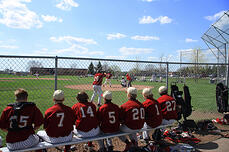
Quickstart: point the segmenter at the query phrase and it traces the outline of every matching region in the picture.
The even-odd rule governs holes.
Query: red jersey
[[[157,99],[157,100],[159,103],[161,108],[163,119],[169,120],[172,119],[177,119],[177,117],[176,102],[174,98],[168,95],[162,95],[162,96]]]
[[[69,107],[61,103],[58,103],[46,110],[45,114],[44,125],[44,129],[45,129],[48,136],[53,137],[63,137],[69,135],[73,129],[73,126],[75,122],[75,115],[73,110]]]
[[[105,133],[111,133],[119,131],[120,122],[119,119],[120,108],[115,104],[111,103],[113,102],[109,102],[102,105],[97,112],[97,117],[99,121],[100,127],[101,130]]]
[[[152,99],[153,100],[149,99],[146,99],[145,103],[144,101],[143,103],[145,110],[145,120],[148,126],[152,127],[153,128],[154,128],[160,125],[162,121],[162,116],[161,109],[159,104],[156,100]]]
[[[102,85],[102,83],[103,79],[106,75],[102,73],[96,73],[94,76],[93,86],[94,85]]]
[[[107,73],[106,75],[106,79],[110,79],[112,76],[112,74],[111,73]]]
[[[9,130],[6,136],[6,142],[9,143],[13,143],[26,140],[29,136],[35,133],[34,129],[33,128],[37,127],[43,124],[43,116],[41,112],[36,106],[37,105],[28,105],[23,108],[18,116],[18,126],[19,128],[23,128],[25,129],[14,130],[16,131],[10,130],[12,122],[11,121],[14,114],[14,110],[12,106],[7,106],[3,111],[1,116],[0,121],[2,124],[0,127],[3,129]],[[33,125],[34,123],[34,127]]]
[[[131,80],[131,78],[127,73],[126,76],[127,80]]]
[[[79,102],[72,106],[72,108],[74,111],[76,117],[75,126],[76,124],[76,129],[81,130],[79,131],[87,132],[93,129],[93,128],[97,128],[98,124],[98,121],[96,115],[96,107],[93,103],[89,102]]]
[[[145,113],[144,106],[140,102],[136,100],[137,101],[128,100],[127,102],[121,105],[120,109],[120,115],[121,123],[125,124],[128,128],[135,130],[137,129],[141,129],[143,127],[145,119]]]

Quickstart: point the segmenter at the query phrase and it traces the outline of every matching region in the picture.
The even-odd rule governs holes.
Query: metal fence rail
[[[103,59],[87,58],[54,57],[32,56],[0,56],[0,112],[2,112],[6,105],[15,101],[14,92],[17,88],[25,88],[29,94],[29,101],[35,102],[42,112],[53,105],[52,96],[54,90],[59,89],[64,90],[65,96],[65,104],[71,106],[78,101],[75,99],[77,92],[85,90],[91,98],[93,92],[92,87],[92,83],[94,79],[93,75],[100,65],[105,72],[110,72],[113,74],[111,82],[112,82],[112,86],[107,85],[102,87],[102,91],[109,90],[113,91],[113,102],[119,105],[127,101],[125,90],[127,88],[122,88],[120,84],[121,77],[129,73],[134,80],[132,85],[138,89],[138,99],[142,102],[144,101],[141,92],[144,87],[152,87],[155,99],[159,98],[158,88],[163,85],[167,85],[170,91],[170,84],[175,81],[181,91],[184,84],[189,86],[192,98],[192,104],[195,111],[192,116],[194,119],[204,119],[217,116],[217,111],[215,99],[215,84],[220,81],[225,82],[226,78],[225,71],[227,64],[209,63],[190,63],[168,62],[154,62],[146,61],[124,60]],[[6,135],[2,132],[0,132],[1,137]],[[95,101],[97,103],[97,97]]]

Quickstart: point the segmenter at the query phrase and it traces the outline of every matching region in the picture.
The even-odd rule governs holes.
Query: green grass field
[[[15,102],[14,95],[14,91],[18,88],[23,88],[27,90],[29,94],[29,101],[37,103],[36,104],[44,114],[45,110],[53,105],[52,97],[53,91],[54,93],[55,81],[53,80],[44,80],[40,79],[41,78],[55,78],[52,76],[40,76],[39,79],[25,79],[23,78],[36,78],[33,76],[19,76],[0,74],[0,111],[2,112],[5,107],[10,103]],[[190,78],[191,79],[186,79],[186,83],[189,87],[192,98],[192,104],[194,110],[210,112],[217,112],[215,98],[215,84],[209,84],[209,79],[199,79],[197,84],[194,80]],[[58,76],[58,79],[69,79],[67,80],[58,80],[58,89],[64,90],[65,94],[65,104],[71,106],[77,102],[75,98],[77,93],[81,90],[76,90],[63,87],[66,85],[88,84],[92,84],[93,80],[93,77],[88,77],[66,76]],[[134,81],[131,85],[145,85],[150,87],[154,86],[153,93],[156,100],[159,96],[157,89],[162,85],[166,85],[165,79],[163,83],[155,82],[148,82]],[[119,105],[127,101],[126,94],[124,91],[114,91],[113,94],[113,102]],[[141,94],[142,90],[138,90],[138,97],[139,101],[143,102],[143,98]],[[112,84],[120,84],[120,82],[116,80],[112,80]],[[92,96],[93,91],[86,91],[91,98],[91,94]],[[0,131],[0,135],[5,138],[5,133]],[[169,84],[176,80],[171,78],[169,80]],[[180,91],[182,88],[183,84],[178,84]],[[1,79],[3,78],[21,78],[19,79]]]

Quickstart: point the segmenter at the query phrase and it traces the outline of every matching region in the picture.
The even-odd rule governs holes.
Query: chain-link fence
[[[170,92],[170,84],[175,81],[181,91],[184,84],[185,84],[189,87],[192,98],[192,103],[194,111],[192,115],[193,119],[204,119],[214,117],[217,112],[215,97],[215,93],[216,83],[219,81],[225,81],[225,75],[219,75],[216,70],[225,71],[227,64],[207,63],[208,64],[201,63],[197,64],[189,63],[152,62],[146,61],[116,60],[104,59],[80,58],[52,57],[10,56],[0,56],[0,112],[10,103],[15,102],[14,91],[18,88],[23,88],[27,90],[29,94],[29,101],[36,103],[40,110],[44,113],[46,109],[53,105],[52,96],[55,89],[60,89],[64,91],[65,95],[65,104],[71,106],[77,102],[75,98],[78,92],[84,90],[91,97],[93,93],[92,85],[96,69],[102,68],[103,71],[112,73],[111,81],[112,85],[106,85],[102,87],[102,91],[109,90],[113,91],[113,102],[120,105],[127,101],[125,90],[121,85],[121,77],[129,73],[134,80],[131,84],[138,89],[138,98],[142,103],[144,100],[141,94],[142,89],[146,87],[152,87],[155,99],[159,98],[158,88],[163,85],[167,85]],[[6,135],[2,132],[0,132],[1,137]],[[97,97],[95,101],[97,103]]]

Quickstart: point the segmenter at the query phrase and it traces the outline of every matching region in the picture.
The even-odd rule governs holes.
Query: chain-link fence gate
[[[226,68],[226,64],[208,63],[197,63],[199,64],[187,63],[156,62],[142,61],[118,60],[103,59],[81,58],[55,57],[43,57],[21,56],[0,56],[0,113],[10,103],[15,102],[14,91],[18,88],[23,88],[27,90],[29,94],[28,100],[35,103],[44,114],[46,109],[53,105],[52,96],[55,89],[60,89],[64,91],[65,95],[65,104],[71,106],[77,102],[75,98],[78,92],[84,90],[91,97],[93,93],[92,87],[92,83],[94,79],[93,75],[98,68],[102,68],[103,71],[112,73],[111,81],[112,86],[107,85],[101,88],[103,91],[108,90],[113,91],[113,102],[120,105],[127,101],[125,90],[120,83],[122,77],[129,73],[134,80],[131,84],[138,89],[138,98],[142,103],[144,100],[141,94],[142,88],[149,87],[153,88],[154,98],[156,99],[159,97],[158,88],[163,85],[167,85],[170,91],[170,84],[175,81],[181,91],[184,84],[185,84],[189,87],[192,98],[192,103],[194,111],[191,118],[198,119],[204,119],[213,117],[217,115],[217,111],[215,99],[215,89],[217,81],[225,81],[225,75],[217,75],[217,69],[221,69],[223,72]],[[1,136],[5,137],[4,133],[0,132]],[[95,101],[97,103],[97,97]]]

